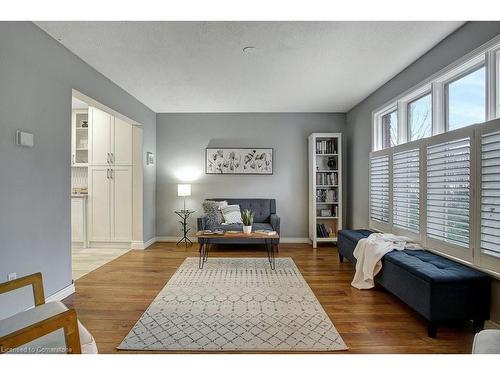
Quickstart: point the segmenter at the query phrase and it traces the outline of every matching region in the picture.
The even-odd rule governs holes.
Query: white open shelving
[[[77,167],[86,168],[88,165],[88,144],[89,138],[88,131],[88,109],[76,109],[72,111],[72,152],[71,163],[72,167]],[[85,123],[87,126],[81,126]]]
[[[326,242],[337,243],[337,231],[342,229],[342,139],[340,133],[314,133],[309,136],[308,142],[309,146],[309,235],[313,248],[317,248],[317,243],[322,243]],[[319,228],[326,229],[328,236]]]

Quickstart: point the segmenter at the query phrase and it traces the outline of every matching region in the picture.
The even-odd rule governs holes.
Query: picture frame
[[[211,147],[205,149],[205,174],[212,174],[235,175],[273,175],[274,171],[274,148],[253,148],[249,147],[243,148]]]

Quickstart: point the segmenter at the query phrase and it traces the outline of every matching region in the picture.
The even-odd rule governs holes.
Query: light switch
[[[16,145],[26,147],[33,147],[34,145],[34,137],[33,133],[26,132],[19,130],[16,133]]]

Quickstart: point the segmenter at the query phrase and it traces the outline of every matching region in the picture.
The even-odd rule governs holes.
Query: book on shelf
[[[317,224],[317,236],[320,238],[326,238],[330,237],[330,235],[325,225],[326,224]]]
[[[277,233],[276,231],[272,230],[266,230],[262,229],[264,230],[255,230],[254,232],[259,234],[263,234],[271,236],[272,235],[276,235]]]
[[[316,184],[319,185],[338,185],[338,173],[336,172],[317,172],[316,175]]]
[[[337,152],[337,140],[335,139],[330,139],[328,140],[316,140],[316,154],[336,154]]]
[[[336,188],[318,188],[316,192],[316,199],[317,203],[328,202],[337,202],[338,197],[337,190]]]

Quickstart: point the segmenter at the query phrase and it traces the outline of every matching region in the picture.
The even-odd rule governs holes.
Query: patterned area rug
[[[276,258],[276,271],[271,270],[267,258],[210,258],[201,271],[198,267],[198,258],[187,258],[120,344],[118,349],[135,350],[240,351],[323,351],[346,350],[347,347],[291,258]]]

